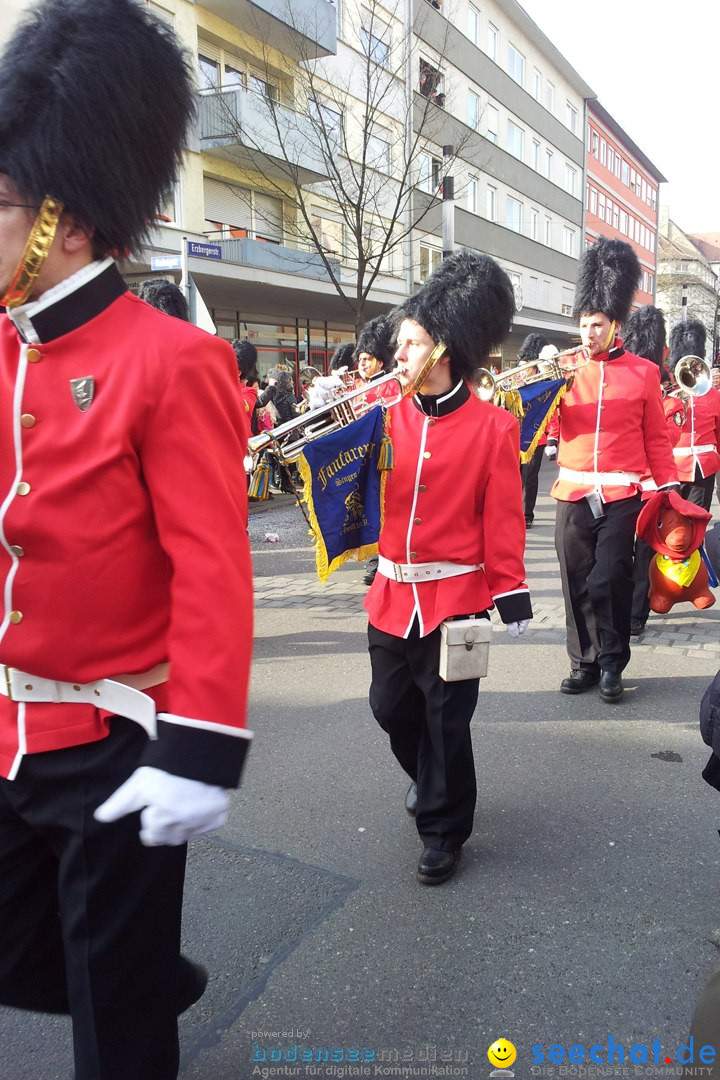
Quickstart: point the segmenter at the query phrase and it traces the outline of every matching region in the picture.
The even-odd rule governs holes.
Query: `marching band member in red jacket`
[[[627,317],[641,270],[633,248],[623,242],[602,238],[586,250],[581,260],[574,307],[588,363],[580,366],[556,413],[559,421],[558,476],[550,493],[556,500],[556,541],[566,609],[567,646],[572,672],[560,685],[565,694],[583,693],[599,682],[601,699],[614,704],[623,694],[622,672],[629,661],[635,523],[640,507],[641,480],[648,466],[658,487],[678,483],[662,403],[658,366],[626,351],[617,329]]]
[[[682,482],[681,492],[684,498],[709,511],[712,500],[715,476],[720,468],[720,392],[712,386],[705,395],[697,396],[685,395],[685,420],[682,426],[679,440],[673,451],[679,478]],[[670,360],[672,371],[683,356],[695,356],[705,359],[706,329],[700,321],[692,319],[675,326],[671,333]]]
[[[245,719],[251,640],[252,590],[242,463],[247,437],[231,346],[150,306],[129,292],[110,254],[131,249],[146,235],[174,179],[195,101],[191,78],[175,38],[131,0],[47,0],[29,13],[0,58],[0,305],[7,310],[0,317],[0,578],[3,584],[0,663],[0,1004],[72,1015],[76,1080],[175,1080],[178,1069],[177,1015],[201,996],[208,975],[179,955],[186,840],[223,824],[250,740]]]
[[[490,257],[462,253],[445,260],[417,294],[398,309],[397,359],[405,385],[416,388],[389,412],[395,465],[388,477],[377,574],[365,600],[372,671],[370,703],[378,724],[389,734],[393,753],[412,780],[405,806],[414,816],[423,847],[416,876],[423,885],[441,884],[456,872],[462,846],[472,832],[476,790],[470,721],[478,701],[478,678],[445,681],[439,676],[440,624],[445,620],[497,610],[513,636],[523,632],[532,613],[523,564],[524,530],[519,463],[519,424],[514,417],[477,397],[468,386],[476,369],[486,365],[490,349],[507,335],[514,308],[512,285],[504,272]],[[421,374],[432,353],[438,360],[429,372]]]

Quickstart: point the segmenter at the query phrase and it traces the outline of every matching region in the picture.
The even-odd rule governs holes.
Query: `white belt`
[[[169,674],[169,663],[160,663],[147,672],[115,676],[84,684],[59,681],[37,677],[8,666],[0,665],[0,693],[15,702],[42,703],[71,703],[88,704],[136,721],[153,737],[157,734],[156,705],[152,698],[141,691],[167,681]]]
[[[684,457],[702,453],[716,452],[717,448],[715,444],[705,444],[688,447],[677,447],[673,449],[673,454],[677,457]]]
[[[604,486],[612,486],[625,487],[640,483],[640,474],[625,472],[586,472],[573,470],[565,467],[559,467],[559,479],[574,482],[582,485],[595,487]]]
[[[479,570],[483,564],[465,565],[449,562],[433,562],[413,564],[397,564],[379,555],[378,560],[378,572],[390,579],[405,583],[434,580],[459,576]]]

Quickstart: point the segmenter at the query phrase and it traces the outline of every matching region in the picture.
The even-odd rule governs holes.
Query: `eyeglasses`
[[[25,208],[35,210],[39,209],[36,205],[32,204],[23,204],[0,199],[0,209],[5,208]]]

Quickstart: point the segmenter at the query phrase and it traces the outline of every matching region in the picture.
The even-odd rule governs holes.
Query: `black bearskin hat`
[[[25,198],[39,206],[46,195],[61,201],[68,210],[95,229],[95,255],[135,249],[149,230],[177,176],[187,129],[195,111],[191,72],[171,31],[143,11],[134,0],[45,0],[30,10],[8,42],[0,59],[0,171],[8,175]]]
[[[518,361],[536,361],[542,349],[551,344],[544,335],[537,333],[531,333],[524,339],[517,356]]]
[[[386,371],[393,365],[394,351],[392,346],[394,334],[394,326],[390,317],[381,315],[366,323],[360,332],[353,356],[353,360],[357,361],[361,353],[366,353],[376,358]]]
[[[628,352],[650,360],[661,368],[666,341],[666,330],[664,316],[661,310],[652,305],[646,305],[638,309],[629,316],[623,327],[623,345]]]
[[[353,358],[355,347],[355,343],[346,343],[339,346],[335,351],[330,361],[330,371],[335,371],[341,368],[345,367],[349,369],[353,368]]]
[[[638,258],[630,245],[622,241],[601,237],[591,246],[586,249],[581,258],[574,302],[573,315],[577,320],[584,315],[600,313],[619,324],[624,323],[629,313],[634,293],[640,281],[641,269]]]
[[[706,339],[707,334],[705,326],[697,319],[688,319],[687,321],[679,323],[672,329],[670,337],[670,364],[672,369],[682,357],[689,355],[699,356],[704,359],[705,355]]]
[[[242,339],[234,339],[232,342],[232,347],[235,353],[240,376],[249,381],[255,381],[258,375],[257,370],[257,358],[258,356],[256,346],[246,338]]]
[[[163,279],[149,279],[142,282],[138,292],[138,296],[153,307],[169,315],[189,322],[189,310],[187,301],[181,289],[173,283]]]
[[[509,332],[515,308],[514,293],[509,277],[495,261],[487,255],[465,251],[454,254],[442,262],[416,294],[404,302],[392,315],[396,326],[405,318],[419,323],[435,342],[446,344],[453,378],[470,380],[478,368],[487,366],[488,357],[492,349],[502,343]]]

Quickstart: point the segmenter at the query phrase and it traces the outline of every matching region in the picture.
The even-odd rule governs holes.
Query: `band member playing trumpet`
[[[370,704],[379,726],[388,733],[393,753],[412,781],[404,805],[414,816],[423,847],[416,875],[421,883],[435,886],[451,877],[458,866],[462,845],[472,833],[476,787],[470,723],[478,698],[479,679],[444,681],[438,672],[442,621],[487,612],[495,606],[514,637],[523,632],[532,613],[523,564],[524,530],[519,463],[519,426],[514,416],[480,399],[469,389],[475,371],[485,363],[492,347],[507,337],[514,308],[513,288],[505,272],[488,256],[465,253],[452,255],[396,313],[398,373],[409,393],[388,412],[395,464],[388,475],[378,572],[365,600],[372,674]]]
[[[686,412],[678,443],[673,450],[679,478],[682,482],[681,492],[684,498],[709,511],[712,499],[715,475],[720,467],[720,457],[717,450],[720,445],[720,392],[711,386],[706,393],[696,396],[689,394],[683,396]],[[705,358],[706,332],[704,325],[698,320],[690,319],[673,327],[670,340],[670,363],[672,371],[682,358],[689,356]]]
[[[581,694],[599,683],[601,699],[614,704],[623,696],[622,672],[629,661],[635,523],[640,507],[641,478],[648,464],[658,487],[678,483],[663,410],[658,366],[626,351],[617,331],[628,314],[641,269],[633,249],[624,242],[602,238],[586,250],[581,260],[574,310],[589,363],[579,367],[557,411],[559,430],[558,475],[550,494],[557,500],[555,537],[566,609],[567,649],[571,663],[571,674],[560,683],[562,693]]]

